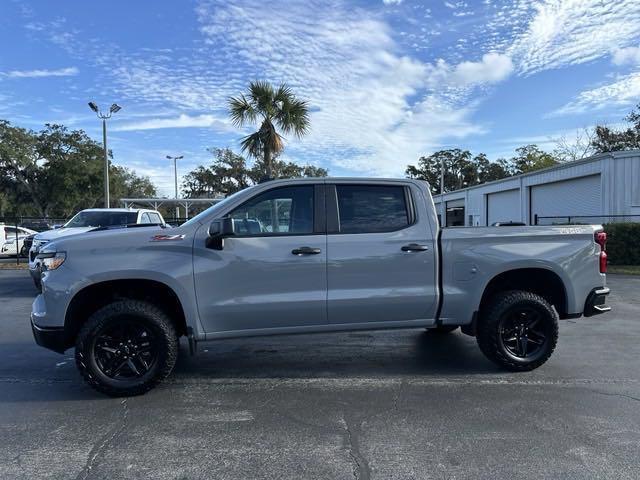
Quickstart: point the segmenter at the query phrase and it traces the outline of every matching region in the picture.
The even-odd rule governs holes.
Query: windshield
[[[227,204],[241,194],[247,191],[249,189],[243,189],[227,197],[223,200],[216,204],[201,212],[187,221],[182,225],[190,225],[197,222],[200,222],[202,218],[206,217],[220,209],[224,208]],[[253,188],[252,186],[248,188]]]
[[[68,222],[64,226],[64,228],[89,227],[96,227],[117,226],[131,224],[135,224],[137,220],[137,212],[115,211],[81,211]]]

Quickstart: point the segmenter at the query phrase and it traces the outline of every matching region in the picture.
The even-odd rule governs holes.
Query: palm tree
[[[267,171],[267,177],[271,179],[272,171],[272,158],[284,151],[284,137],[277,132],[277,126],[284,135],[292,132],[299,138],[308,132],[309,126],[308,102],[296,98],[289,86],[283,83],[276,89],[266,81],[256,81],[250,83],[247,94],[241,94],[238,98],[230,97],[229,102],[229,111],[232,123],[240,128],[249,123],[260,123],[258,131],[244,137],[241,142],[241,148],[254,158],[263,160]]]

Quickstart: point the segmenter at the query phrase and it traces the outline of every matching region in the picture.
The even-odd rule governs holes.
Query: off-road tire
[[[77,368],[84,379],[91,387],[100,392],[113,397],[133,396],[143,394],[155,387],[171,373],[176,363],[179,348],[178,337],[174,326],[169,316],[162,310],[150,303],[137,300],[119,300],[104,306],[91,315],[81,329],[76,340],[75,357]],[[152,330],[155,336],[154,344],[157,351],[155,360],[150,368],[142,377],[125,381],[110,378],[100,370],[96,361],[94,345],[98,335],[115,322],[124,322],[122,320],[136,322]]]
[[[431,334],[442,335],[448,334],[453,332],[459,328],[459,326],[455,325],[439,325],[439,326],[427,328],[427,332]]]
[[[552,354],[556,346],[558,337],[558,313],[543,297],[530,292],[514,290],[500,293],[494,296],[482,310],[477,327],[477,342],[484,355],[498,365],[512,371],[531,371],[545,363]],[[537,355],[531,358],[521,358],[511,353],[505,345],[501,332],[501,326],[506,315],[512,315],[517,313],[519,309],[532,309],[540,315],[540,321],[546,335],[546,340]]]

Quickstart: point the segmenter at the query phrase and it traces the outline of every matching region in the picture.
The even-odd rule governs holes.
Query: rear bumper
[[[610,292],[610,289],[606,287],[599,287],[592,290],[586,299],[583,316],[588,317],[608,312],[611,310],[611,306],[606,305],[605,301]]]
[[[66,343],[64,327],[38,327],[31,318],[31,325],[34,338],[37,344],[41,346],[59,353],[63,353],[66,349]]]

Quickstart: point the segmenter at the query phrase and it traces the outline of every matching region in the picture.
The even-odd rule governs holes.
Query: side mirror
[[[223,237],[230,236],[234,234],[234,226],[232,218],[220,218],[222,219],[217,219],[212,222],[209,228],[209,237]]]
[[[218,250],[222,250],[224,246],[224,238],[234,235],[234,227],[233,218],[224,218],[216,219],[210,224],[208,232],[209,236],[207,240],[207,247]]]

